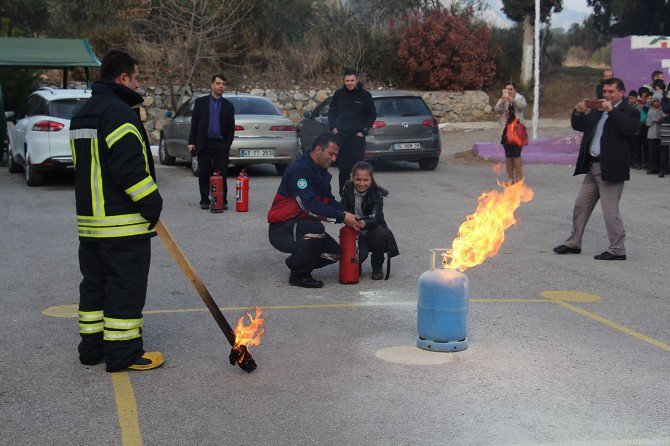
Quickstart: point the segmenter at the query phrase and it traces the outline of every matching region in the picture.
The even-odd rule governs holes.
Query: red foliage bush
[[[458,91],[469,89],[479,89],[494,77],[496,68],[490,43],[490,29],[484,24],[476,22],[469,9],[456,13],[446,9],[438,9],[422,14],[417,14],[409,18],[407,22],[401,29],[401,39],[397,55],[406,82],[413,87],[435,90],[440,89]]]

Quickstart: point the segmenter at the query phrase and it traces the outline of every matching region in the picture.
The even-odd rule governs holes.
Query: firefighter
[[[144,98],[134,91],[138,88],[138,61],[122,50],[110,50],[103,59],[101,67],[101,79],[93,84],[91,97],[71,121],[70,136],[75,168],[75,185],[77,220],[79,239],[79,262],[83,279],[80,285],[79,326],[81,341],[78,348],[80,361],[87,365],[95,365],[104,359],[107,372],[126,370],[149,370],[160,366],[165,360],[161,352],[144,352],[142,337],[143,318],[142,313],[145,302],[151,251],[151,238],[156,234],[154,229],[162,209],[162,199],[157,188],[153,160],[147,135],[139,117],[139,107]]]
[[[331,192],[331,175],[327,168],[336,160],[339,150],[337,137],[329,133],[317,137],[310,151],[297,158],[287,169],[284,174],[268,215],[270,244],[281,252],[289,253],[286,263],[290,270],[289,284],[309,288],[319,288],[323,286],[323,282],[312,277],[311,270],[331,264],[339,260],[340,248],[337,242],[326,232],[322,221],[341,223],[359,231],[361,224],[352,213],[346,212],[342,204],[336,201]]]

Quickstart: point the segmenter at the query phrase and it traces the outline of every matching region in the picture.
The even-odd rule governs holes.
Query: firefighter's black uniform
[[[79,330],[82,339],[79,348],[80,361],[85,364],[94,364],[104,359],[109,372],[123,370],[144,354],[142,338],[142,310],[145,302],[151,251],[150,238],[156,234],[153,227],[158,220],[162,207],[162,200],[155,182],[155,172],[148,139],[139,117],[138,107],[143,101],[142,96],[121,84],[102,80],[93,84],[91,97],[71,121],[70,134],[75,172],[75,185],[80,267],[83,279],[80,285]]]

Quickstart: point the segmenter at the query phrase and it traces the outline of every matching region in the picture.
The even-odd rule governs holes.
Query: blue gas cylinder
[[[417,303],[417,327],[418,335],[417,346],[425,350],[448,352],[459,351],[467,349],[467,331],[469,284],[467,276],[463,273],[453,269],[446,269],[435,264],[432,269],[425,272],[419,278],[419,291]]]

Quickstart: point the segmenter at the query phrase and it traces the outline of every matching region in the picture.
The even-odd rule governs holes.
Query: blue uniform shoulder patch
[[[308,184],[306,179],[302,178],[300,178],[297,182],[297,187],[302,190],[306,188]]]

